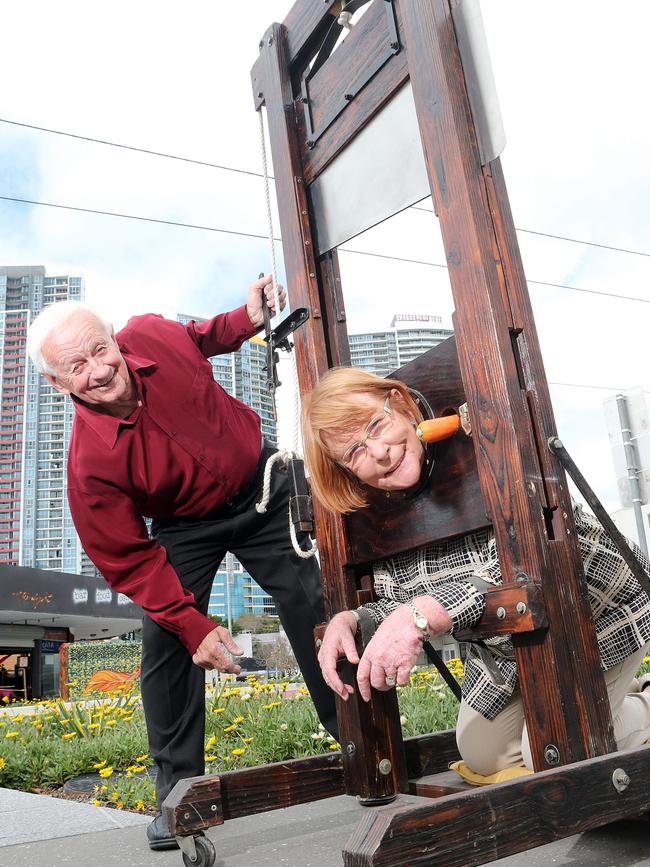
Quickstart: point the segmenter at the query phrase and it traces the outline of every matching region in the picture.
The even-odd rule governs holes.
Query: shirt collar
[[[129,352],[127,346],[121,345],[120,349],[136,387],[138,398],[138,406],[126,420],[102,413],[85,404],[71,394],[77,416],[96,433],[109,448],[114,448],[120,431],[123,427],[132,427],[138,420],[142,412],[142,408],[145,403],[140,372],[157,366],[157,362],[142,356],[138,356]]]

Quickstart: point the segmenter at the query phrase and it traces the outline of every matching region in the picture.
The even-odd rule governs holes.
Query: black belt
[[[250,500],[254,493],[261,489],[266,465],[268,459],[277,449],[262,440],[262,446],[257,465],[253,474],[249,481],[244,484],[227,502],[219,511],[223,510],[228,512],[236,509]]]

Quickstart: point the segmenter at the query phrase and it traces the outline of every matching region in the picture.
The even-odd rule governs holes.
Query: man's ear
[[[69,389],[60,384],[56,377],[48,373],[44,373],[44,378],[59,392],[63,394],[68,395],[71,393]]]

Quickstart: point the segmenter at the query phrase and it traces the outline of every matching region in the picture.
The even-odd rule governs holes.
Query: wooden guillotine
[[[180,782],[165,803],[164,814],[181,841],[186,864],[210,865],[214,859],[194,834],[225,819],[346,793],[371,806],[343,849],[345,865],[477,865],[650,809],[648,746],[617,753],[564,470],[553,444],[556,430],[528,292],[498,153],[499,139],[482,86],[484,59],[476,45],[478,0],[297,0],[283,24],[273,24],[264,34],[251,76],[256,109],[266,107],[288,287],[292,306],[306,308],[310,318],[293,334],[301,391],[308,391],[329,366],[350,363],[337,245],[430,193],[439,219],[455,306],[455,336],[395,374],[421,393],[436,415],[467,402],[472,435],[439,445],[429,487],[414,497],[375,498],[369,509],[345,520],[313,504],[329,615],[368,600],[371,561],[492,524],[496,535],[504,586],[491,593],[475,637],[512,633],[535,771],[534,776],[473,790],[451,781],[447,763],[458,758],[453,731],[402,740],[396,694],[375,692],[367,705],[356,695],[339,707],[341,753]],[[367,11],[341,42],[340,14],[364,7]],[[391,804],[399,792],[421,796],[417,803]]]

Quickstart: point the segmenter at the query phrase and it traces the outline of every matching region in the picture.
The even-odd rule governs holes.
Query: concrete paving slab
[[[229,821],[208,833],[217,851],[216,867],[342,867],[341,850],[364,810],[353,798],[342,796],[313,803]],[[69,836],[10,845],[0,850],[0,863],[18,867],[149,867],[183,867],[180,852],[151,852],[148,848],[143,827],[132,826],[102,830],[75,827],[75,822],[67,822]],[[632,822],[621,822],[493,862],[498,867],[650,867],[649,825]],[[83,806],[100,814],[97,808],[61,801],[76,815],[76,808]],[[129,815],[119,811],[105,811],[123,818]],[[146,824],[149,818],[135,815],[137,822]],[[23,818],[32,826],[28,812]],[[404,796],[403,801],[415,800]]]
[[[97,807],[90,804],[0,788],[0,847],[12,846],[22,843],[29,843],[39,840],[51,840],[78,834],[86,834],[136,825],[141,827],[149,822],[150,818],[136,813],[113,809]],[[2,858],[0,855],[0,863],[5,863]]]

